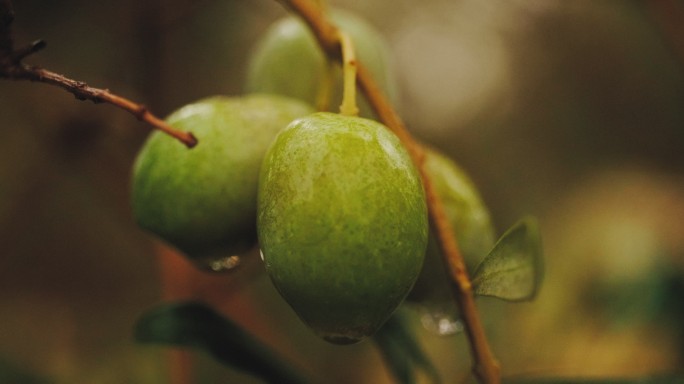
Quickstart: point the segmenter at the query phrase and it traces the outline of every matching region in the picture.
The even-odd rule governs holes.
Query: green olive
[[[267,271],[277,289],[302,320],[324,339],[337,344],[354,343],[374,333],[388,318],[406,296],[416,280],[422,266],[428,234],[427,209],[421,179],[407,152],[394,134],[381,124],[371,120],[321,112],[296,120],[280,133],[265,157],[260,176],[258,199],[258,235]]]
[[[248,92],[263,92],[279,94],[304,100],[312,105],[316,105],[321,85],[325,82],[326,70],[326,60],[313,35],[305,24],[295,16],[288,16],[274,23],[258,43],[249,60],[246,88]],[[348,34],[354,44],[357,57],[368,69],[382,90],[392,101],[395,106],[398,101],[396,80],[390,64],[390,55],[383,37],[370,25],[362,19],[350,13],[334,9],[330,14],[332,21]],[[342,88],[342,76],[340,68],[336,68],[330,109],[335,111],[341,102]],[[360,116],[373,118],[373,113],[365,98],[361,97],[359,101]]]
[[[468,271],[472,273],[481,260],[492,249],[495,239],[494,229],[490,219],[490,215],[474,184],[466,172],[453,161],[444,155],[433,149],[427,148],[424,166],[444,206],[447,217],[453,229],[460,250],[465,260]],[[424,267],[418,280],[409,298],[410,301],[430,301],[429,305],[438,304],[443,305],[451,301],[451,297],[441,253],[439,245],[434,234],[430,233]]]
[[[277,134],[293,120],[312,113],[311,107],[297,100],[271,95],[255,95],[247,97],[227,97],[219,96],[203,99],[178,109],[167,118],[166,122],[178,129],[192,132],[199,139],[199,145],[190,151],[172,138],[160,132],[153,132],[141,150],[135,163],[132,184],[132,197],[133,213],[138,224],[184,252],[195,261],[210,261],[222,254],[238,254],[254,246],[256,241],[256,197],[259,171],[264,154]]]

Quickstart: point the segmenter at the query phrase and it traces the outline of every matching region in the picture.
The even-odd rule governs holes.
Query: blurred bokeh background
[[[546,254],[546,278],[540,296],[533,303],[516,304],[479,300],[492,343],[506,375],[637,376],[677,370],[684,362],[684,3],[679,0],[630,1],[626,0],[425,0],[336,0],[329,3],[365,16],[389,41],[401,88],[399,111],[416,137],[446,152],[470,172],[490,209],[499,234],[525,213],[539,217]],[[131,330],[139,313],[169,297],[203,297],[324,383],[391,383],[377,351],[368,343],[338,348],[317,339],[297,320],[263,275],[248,279],[233,276],[205,277],[193,271],[178,257],[134,225],[129,207],[130,167],[150,128],[112,106],[81,102],[59,89],[39,83],[1,81],[0,94],[0,362],[60,382],[97,383],[167,383],[176,368],[163,348],[135,345]],[[213,94],[240,95],[250,49],[269,24],[286,13],[276,1],[263,0],[15,1],[15,37],[18,45],[43,37],[49,47],[27,61],[113,91],[147,105],[162,117],[185,103]],[[449,383],[466,378],[470,363],[463,334],[440,337],[422,328],[417,314],[414,321],[423,345]],[[259,382],[219,365],[201,353],[191,356],[197,382]]]

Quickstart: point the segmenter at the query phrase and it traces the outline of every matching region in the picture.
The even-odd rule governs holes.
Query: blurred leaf
[[[412,384],[416,383],[415,372],[409,357],[406,354],[399,342],[390,337],[382,336],[378,335],[383,332],[379,330],[374,339],[382,354],[384,360],[397,382],[403,384]]]
[[[407,320],[406,315],[399,309],[374,336],[374,340],[381,352],[385,361],[398,382],[404,384],[416,383],[415,368],[421,369],[429,376],[432,383],[442,383],[438,372],[430,360],[425,354],[419,344]]]
[[[186,302],[161,305],[144,313],[138,321],[135,328],[135,337],[138,342],[197,347],[206,351],[222,363],[260,377],[270,383],[304,383],[308,382],[265,345],[234,323],[203,304],[194,302]]]
[[[35,374],[35,373],[27,371],[4,359],[0,359],[0,383],[27,384],[46,384],[53,383],[53,381]]]
[[[503,384],[677,384],[684,383],[684,376],[655,376],[651,377],[647,377],[627,379],[609,378],[594,379],[580,378],[522,378],[508,379],[504,378],[502,381]]]
[[[513,301],[531,300],[535,297],[541,283],[543,273],[541,241],[537,221],[532,217],[526,217],[515,224],[499,239],[490,253],[485,257],[476,270],[472,281],[475,295],[490,296]]]

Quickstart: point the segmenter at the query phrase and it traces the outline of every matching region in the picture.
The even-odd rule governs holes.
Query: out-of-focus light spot
[[[416,20],[397,34],[394,46],[401,72],[407,80],[406,98],[415,119],[421,121],[420,129],[445,130],[467,122],[490,105],[506,88],[506,80],[509,75],[507,56],[499,34],[488,26],[462,20],[463,15],[448,19],[440,18],[436,20],[428,17]]]

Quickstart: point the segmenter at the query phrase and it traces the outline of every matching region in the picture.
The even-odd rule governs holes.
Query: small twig
[[[157,129],[179,140],[189,148],[194,147],[198,141],[191,132],[178,131],[150,112],[145,106],[115,94],[106,89],[102,89],[91,87],[84,82],[75,80],[40,67],[32,66],[22,63],[23,59],[47,46],[44,41],[38,40],[27,46],[19,49],[14,49],[14,42],[12,37],[10,25],[14,17],[10,0],[1,0],[0,5],[0,78],[11,80],[26,80],[44,83],[59,87],[71,93],[79,100],[89,100],[95,103],[109,103],[133,114],[137,119],[145,122]]]
[[[448,267],[453,294],[462,314],[474,362],[473,371],[481,383],[500,384],[500,368],[489,346],[474,300],[471,283],[467,272],[464,260],[458,248],[451,225],[447,217],[442,203],[428,174],[424,165],[425,150],[411,135],[401,119],[377,85],[368,71],[361,63],[357,61],[357,84],[382,122],[398,136],[409,152],[421,174],[426,192],[431,225],[438,237],[445,263]],[[335,26],[329,22],[313,0],[277,0],[303,18],[314,34],[323,51],[333,60],[341,60],[339,35]]]

